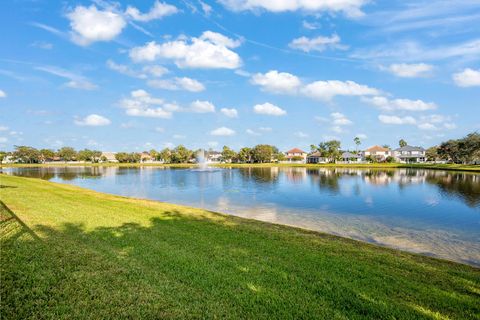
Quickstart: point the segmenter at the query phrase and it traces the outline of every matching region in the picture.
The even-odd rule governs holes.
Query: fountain
[[[198,167],[192,170],[194,171],[207,172],[217,171],[220,169],[218,168],[214,168],[209,166],[207,157],[205,155],[205,151],[203,150],[199,150],[196,155],[196,159]]]

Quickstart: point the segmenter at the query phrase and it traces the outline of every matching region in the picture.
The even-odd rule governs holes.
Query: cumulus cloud
[[[179,10],[174,6],[157,0],[152,7],[148,13],[141,13],[136,7],[128,6],[125,12],[126,15],[135,21],[146,22],[157,19],[161,19],[165,16],[171,15],[177,13]]]
[[[0,98],[6,98],[7,96],[6,92],[2,90],[0,90]]]
[[[122,31],[126,25],[126,22],[122,15],[113,11],[107,10],[98,10],[96,6],[94,5],[87,7],[80,5],[67,14],[67,17],[70,21],[72,40],[79,45],[86,46],[94,42],[101,41],[110,41],[117,37]]]
[[[126,114],[132,116],[137,116],[159,118],[163,118],[167,119],[172,117],[172,112],[176,109],[175,105],[165,103],[163,99],[156,98],[152,97],[149,93],[144,90],[139,89],[131,92],[129,98],[125,98],[120,101],[120,106],[126,110]]]
[[[263,90],[271,92],[282,93],[292,93],[296,92],[301,85],[300,79],[296,76],[289,73],[283,72],[279,72],[276,70],[271,70],[264,74],[258,73],[252,76],[251,81],[252,84],[260,86]]]
[[[151,65],[145,66],[140,70],[135,70],[126,65],[118,64],[111,60],[107,60],[107,67],[110,69],[122,74],[132,77],[142,79],[146,79],[150,76],[156,77],[160,77],[168,73],[168,69],[162,66],[158,65]]]
[[[268,102],[263,104],[258,104],[253,107],[254,112],[258,114],[261,114],[273,116],[282,116],[287,114],[287,112],[279,107]]]
[[[331,113],[332,121],[333,119],[332,123],[337,126],[340,126],[351,125],[353,122],[349,119],[343,114],[338,112],[333,112],[335,113]]]
[[[401,64],[391,64],[387,69],[391,73],[399,77],[411,78],[420,77],[426,77],[430,75],[433,69],[433,65],[423,63],[413,64],[399,63]]]
[[[231,136],[235,134],[235,131],[229,128],[225,127],[221,127],[211,131],[210,134],[214,136]]]
[[[250,135],[255,136],[259,136],[262,134],[251,129],[246,129],[246,131],[245,132]]]
[[[385,97],[380,96],[376,96],[371,98],[363,98],[363,102],[364,101],[381,109],[387,111],[403,110],[412,111],[423,111],[432,110],[437,108],[437,104],[430,102],[425,102],[421,100],[399,99],[394,99],[392,100]]]
[[[196,100],[190,104],[190,111],[197,113],[206,113],[215,112],[215,107],[212,103],[208,101],[204,101]]]
[[[370,1],[368,0],[274,0],[276,1],[268,0],[219,0],[219,2],[229,9],[235,11],[239,11],[252,10],[250,11],[263,10],[273,12],[301,11],[313,13],[324,12],[341,12],[350,17],[359,17],[363,15],[361,7]]]
[[[168,79],[152,80],[148,81],[148,85],[155,88],[169,90],[184,90],[192,92],[200,92],[205,90],[205,86],[197,80],[186,77],[176,77],[172,79]]]
[[[110,124],[112,122],[107,118],[97,114],[90,114],[84,118],[75,120],[74,123],[79,126],[105,126]]]
[[[76,74],[67,70],[53,66],[39,66],[34,69],[41,71],[60,77],[66,79],[71,80],[63,84],[70,88],[84,90],[94,90],[98,88],[98,86],[92,83],[84,77]]]
[[[327,80],[329,81],[317,81],[309,84],[302,88],[302,92],[305,96],[321,100],[330,100],[336,96],[362,96],[375,95],[379,94],[379,90],[367,86],[359,84],[353,81]]]
[[[409,116],[403,117],[387,115],[379,115],[378,118],[381,122],[387,124],[402,125],[406,124],[415,125],[417,122],[413,117]]]
[[[365,134],[361,133],[360,133],[355,136],[361,139],[366,139],[369,137]]]
[[[306,52],[316,51],[321,52],[327,49],[337,49],[344,50],[348,48],[347,46],[341,44],[341,38],[336,34],[331,35],[333,36],[328,37],[320,36],[312,38],[308,38],[304,36],[297,38],[293,40],[289,43],[289,47]]]
[[[238,111],[234,108],[223,108],[220,110],[222,114],[230,118],[234,118],[238,117]]]
[[[166,42],[159,44],[154,41],[147,43],[144,46],[132,48],[129,53],[131,59],[135,62],[153,61],[160,58],[173,60],[176,65],[180,68],[200,68],[211,69],[218,68],[235,69],[241,66],[241,59],[239,55],[232,50],[240,45],[240,41],[229,38],[221,34],[209,31],[205,31],[199,38],[193,37],[189,39],[184,37],[180,37],[175,40]]]
[[[465,87],[480,86],[480,69],[476,70],[468,68],[467,68],[460,72],[453,75],[453,79],[456,85],[461,87]]]

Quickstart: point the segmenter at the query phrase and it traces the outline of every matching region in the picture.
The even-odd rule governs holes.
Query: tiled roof
[[[388,148],[384,148],[380,146],[376,145],[371,147],[367,149],[366,150],[366,151],[371,152],[375,152],[379,151],[380,152],[385,152],[390,150]]]
[[[288,151],[286,152],[289,153],[305,153],[304,151],[298,148],[294,148]]]
[[[307,156],[309,157],[322,157],[321,153],[318,151],[317,151],[313,153],[309,155]]]

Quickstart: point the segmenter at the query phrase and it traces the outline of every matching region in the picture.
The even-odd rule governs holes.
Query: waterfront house
[[[406,145],[408,146],[401,147],[394,150],[394,157],[395,157],[397,161],[404,163],[421,163],[426,161],[426,151],[423,147],[410,146]]]
[[[376,145],[366,149],[363,153],[363,155],[366,159],[369,155],[370,156],[374,158],[378,160],[376,161],[384,161],[387,157],[391,156],[391,150],[388,148],[386,148]]]
[[[319,163],[327,163],[329,159],[322,156],[320,152],[318,151],[317,151],[307,156],[306,161],[308,163],[314,164]]]
[[[146,152],[142,152],[141,155],[141,162],[145,163],[149,163],[154,162],[154,158],[149,154],[151,153]]]
[[[105,162],[118,162],[118,161],[115,156],[116,156],[116,152],[102,152],[100,159],[104,159],[101,161],[105,160]]]
[[[342,162],[351,163],[359,163],[363,161],[363,157],[359,154],[353,153],[346,151],[348,152],[343,152],[341,156]]]
[[[285,151],[286,161],[288,162],[292,162],[305,163],[307,158],[307,153],[304,151],[298,148],[294,148],[290,150],[286,152]]]
[[[222,160],[222,153],[217,151],[206,151],[205,154],[206,162],[213,163],[220,163]]]

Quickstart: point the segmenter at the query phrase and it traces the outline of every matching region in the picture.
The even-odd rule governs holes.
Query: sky
[[[139,151],[184,145],[192,149],[205,148],[221,149],[224,144],[234,149],[263,143],[273,144],[285,151],[296,146],[308,151],[310,145],[332,139],[339,139],[344,149],[355,148],[353,137],[360,137],[363,149],[376,144],[396,147],[400,138],[411,144],[427,147],[480,130],[480,0],[391,0],[251,0],[79,1],[9,0],[0,2],[0,150],[12,150],[16,144],[55,149],[65,146],[113,151]]]

